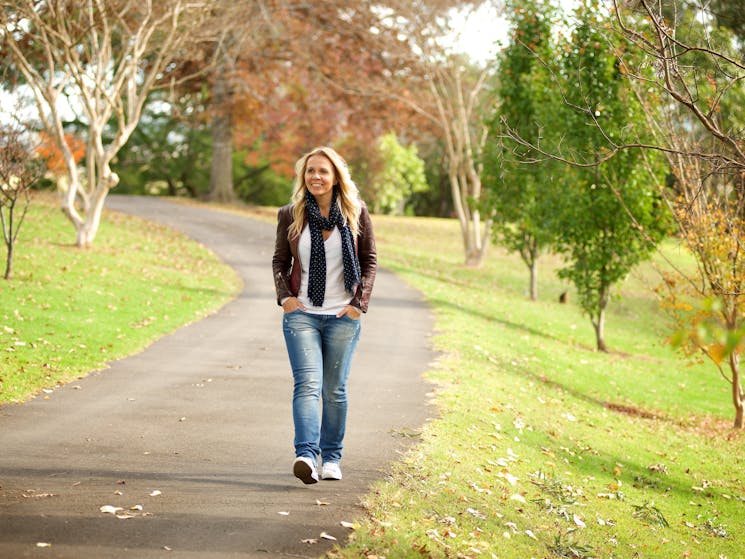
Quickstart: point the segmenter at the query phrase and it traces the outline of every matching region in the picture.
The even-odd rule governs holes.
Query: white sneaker
[[[342,480],[342,473],[338,462],[324,462],[322,467],[322,471],[321,478],[325,480]]]
[[[305,484],[313,484],[319,481],[317,469],[315,463],[308,457],[301,456],[296,458],[293,463],[293,474]]]

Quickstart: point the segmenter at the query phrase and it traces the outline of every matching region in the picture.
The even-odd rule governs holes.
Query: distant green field
[[[659,280],[649,262],[634,272],[622,285],[610,307],[606,335],[611,354],[596,353],[592,325],[574,304],[559,304],[558,297],[569,287],[555,278],[556,256],[541,259],[539,302],[531,302],[526,295],[528,272],[518,257],[493,248],[481,270],[465,268],[457,223],[451,220],[378,217],[374,219],[381,263],[424,292],[436,315],[435,346],[443,354],[427,376],[436,386],[439,418],[423,427],[420,441],[386,480],[367,497],[370,517],[359,522],[350,545],[331,553],[333,557],[564,558],[745,558],[745,437],[729,428],[734,416],[727,384],[709,363],[690,364],[664,343],[670,328],[650,290]],[[664,246],[665,255],[683,267],[693,264],[672,242]]]
[[[20,231],[15,253],[13,275],[9,281],[0,280],[0,403],[21,402],[45,389],[102,368],[109,362],[140,351],[159,337],[214,311],[236,294],[240,288],[240,281],[233,270],[223,264],[208,250],[175,231],[131,217],[106,212],[99,234],[92,247],[84,250],[74,247],[74,230],[50,195],[37,195]]]

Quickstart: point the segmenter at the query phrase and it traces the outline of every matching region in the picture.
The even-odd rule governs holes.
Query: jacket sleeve
[[[289,276],[292,266],[293,258],[288,237],[288,233],[292,218],[290,206],[284,206],[278,210],[277,228],[274,254],[272,260],[272,267],[277,298],[277,304],[281,306],[281,300],[285,298],[294,296],[290,288]]]
[[[368,307],[375,279],[377,267],[377,254],[372,222],[370,215],[364,203],[361,210],[357,245],[358,257],[361,269],[361,282],[357,287],[355,294],[350,304],[358,308],[363,312],[367,312]]]

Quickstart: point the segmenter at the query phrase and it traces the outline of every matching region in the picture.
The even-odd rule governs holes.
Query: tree
[[[204,114],[206,110],[206,102],[204,93],[183,94],[175,98],[160,91],[153,93],[144,109],[137,127],[112,164],[120,180],[117,190],[127,193],[198,197],[206,196],[208,192],[210,165],[210,130]]]
[[[444,153],[444,171],[448,179],[454,211],[460,225],[466,265],[479,266],[484,259],[489,242],[492,219],[491,213],[482,216],[482,152],[487,134],[484,120],[493,107],[487,86],[494,70],[491,64],[481,66],[470,61],[466,55],[456,53],[440,39],[451,34],[453,30],[439,17],[442,6],[427,6],[403,3],[399,8],[395,22],[397,29],[390,31],[405,34],[409,49],[399,51],[395,67],[403,69],[393,75],[400,81],[386,85],[385,93],[410,107],[428,123],[430,133],[436,136],[441,143]],[[481,2],[471,2],[475,6]]]
[[[280,18],[284,25],[292,26],[297,32],[281,34],[297,38],[310,38],[306,43],[297,39],[292,63],[312,69],[323,80],[316,92],[321,96],[333,90],[363,109],[338,115],[334,122],[341,125],[341,131],[366,137],[374,130],[373,139],[389,130],[400,131],[406,122],[414,121],[422,133],[436,136],[445,154],[443,161],[455,212],[461,227],[466,264],[480,265],[489,242],[490,216],[482,217],[480,202],[482,192],[481,177],[481,151],[485,137],[484,116],[492,107],[485,86],[492,71],[490,66],[481,68],[462,55],[455,54],[440,40],[451,32],[446,25],[448,11],[455,6],[478,5],[478,1],[437,0],[419,1],[388,0],[382,4],[341,2],[329,0],[322,10],[294,10],[290,21]],[[382,119],[393,119],[393,125],[379,129]],[[415,126],[409,126],[406,134],[411,135]]]
[[[745,259],[743,253],[745,224],[745,65],[731,34],[710,25],[726,12],[710,12],[704,5],[692,7],[681,1],[666,3],[644,0],[632,7],[614,3],[617,35],[613,39],[626,41],[633,49],[633,56],[622,56],[620,60],[641,102],[654,137],[650,143],[641,146],[619,143],[613,146],[613,154],[632,148],[659,151],[665,155],[672,173],[672,187],[661,191],[680,230],[680,236],[697,261],[697,271],[693,276],[676,269],[664,279],[667,289],[667,307],[677,324],[676,341],[689,352],[700,352],[711,360],[729,385],[735,414],[734,427],[745,428],[745,395],[741,378],[740,358],[745,348]],[[741,31],[742,11],[731,13],[740,16],[739,20],[729,19],[728,27]],[[651,80],[645,68],[653,64],[657,71]],[[713,2],[714,10],[727,7],[723,2]]]
[[[39,158],[34,158],[34,151],[29,135],[28,127],[15,121],[0,124],[0,220],[6,252],[4,279],[11,278],[15,244],[30,203],[30,190],[43,174],[44,165]]]
[[[388,18],[387,7],[398,0],[379,3],[326,0],[313,4],[265,0],[257,2],[217,2],[213,21],[219,31],[210,50],[218,60],[209,80],[210,126],[212,133],[212,166],[210,176],[210,199],[226,200],[234,199],[236,189],[246,191],[246,183],[239,186],[231,171],[231,158],[238,152],[245,151],[249,167],[268,164],[279,176],[292,175],[295,159],[310,147],[322,143],[352,143],[351,139],[368,147],[394,123],[405,126],[407,116],[397,106],[368,98],[363,101],[345,85],[351,80],[362,82],[387,69],[375,60],[397,41],[379,35],[380,21]],[[321,116],[310,121],[308,114]]]
[[[281,57],[276,57],[277,41],[277,28],[272,18],[282,9],[283,3],[270,0],[259,0],[235,2],[222,0],[215,3],[210,23],[215,39],[209,47],[216,60],[209,77],[209,107],[211,142],[211,163],[208,198],[218,202],[230,202],[236,198],[234,175],[235,142],[239,126],[262,121],[260,113],[241,112],[241,104],[245,105],[247,99],[266,99],[271,91],[271,82],[264,79],[272,67],[280,63]],[[202,83],[194,83],[189,86],[201,88]],[[248,143],[253,146],[255,137]],[[244,117],[242,123],[238,116]],[[246,146],[237,145],[238,149]]]
[[[95,0],[40,2],[32,0],[12,0],[0,4],[0,29],[5,54],[32,92],[44,130],[56,140],[64,158],[68,179],[62,198],[62,209],[76,228],[76,245],[83,247],[92,243],[97,233],[106,195],[120,180],[111,168],[112,160],[134,131],[149,93],[159,83],[168,82],[171,61],[178,56],[184,56],[181,50],[198,37],[198,25],[207,15],[210,3],[181,0],[121,0],[111,1]],[[62,104],[66,99],[74,109],[82,111],[81,119],[86,127],[86,163],[84,171],[79,170],[65,136]],[[113,133],[106,139],[107,126]]]
[[[488,139],[484,149],[484,184],[488,193],[485,203],[494,213],[494,237],[496,242],[519,254],[529,271],[529,295],[534,302],[538,297],[537,267],[538,257],[549,248],[552,239],[550,225],[554,211],[553,198],[547,194],[555,182],[551,176],[554,169],[549,161],[525,165],[522,160],[535,157],[531,149],[515,143],[503,132],[506,126],[518,131],[521,137],[532,143],[539,143],[544,128],[554,129],[559,123],[550,121],[559,117],[555,100],[550,94],[550,76],[540,60],[552,60],[550,41],[552,26],[553,9],[549,3],[540,1],[513,3],[510,13],[514,27],[511,40],[500,57],[497,96],[499,106],[492,118],[487,121]]]
[[[564,88],[565,102],[561,116],[569,133],[561,141],[574,159],[589,161],[589,166],[568,168],[561,180],[564,190],[555,226],[556,246],[567,262],[558,272],[560,277],[570,280],[577,289],[579,302],[594,326],[597,350],[608,351],[604,334],[605,314],[613,286],[624,278],[641,261],[649,257],[658,243],[669,231],[666,209],[657,193],[657,185],[664,184],[665,171],[655,153],[646,157],[640,152],[627,151],[608,161],[601,162],[607,148],[605,135],[611,138],[641,140],[647,135],[642,112],[630,88],[626,87],[614,54],[603,49],[604,41],[598,30],[607,19],[596,2],[588,0],[576,10],[577,23],[564,50],[562,74],[568,82]]]
[[[407,201],[414,193],[426,191],[428,187],[425,176],[424,167],[424,162],[418,157],[416,145],[412,144],[407,147],[402,146],[393,132],[383,135],[377,142],[377,158],[380,162],[378,170],[368,179],[369,189],[372,194],[372,207],[374,212],[403,215]]]
[[[678,323],[676,338],[688,351],[697,351],[710,358],[729,385],[735,410],[734,427],[745,428],[745,396],[741,378],[740,363],[745,337],[745,261],[743,257],[745,202],[745,143],[742,131],[745,127],[745,66],[732,35],[712,26],[718,15],[708,10],[708,4],[693,4],[683,0],[638,0],[626,3],[613,0],[609,2],[613,20],[596,29],[606,50],[614,54],[620,76],[633,90],[645,117],[651,138],[641,139],[604,133],[603,121],[592,122],[604,139],[605,146],[596,162],[581,160],[570,154],[523,142],[549,157],[580,167],[603,163],[631,151],[663,154],[669,166],[671,180],[659,187],[658,194],[667,205],[683,240],[698,264],[694,276],[677,269],[667,278],[668,308]],[[517,133],[512,139],[522,141]]]

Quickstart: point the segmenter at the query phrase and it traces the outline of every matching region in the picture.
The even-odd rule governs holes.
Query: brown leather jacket
[[[298,257],[298,238],[289,239],[289,229],[293,221],[292,204],[279,208],[275,249],[272,261],[273,272],[278,304],[285,298],[296,296],[299,287],[300,269]],[[361,269],[361,282],[357,287],[353,298],[350,304],[366,313],[375,278],[377,266],[377,255],[372,223],[369,212],[363,202],[361,210],[358,235],[355,240],[355,246]]]

